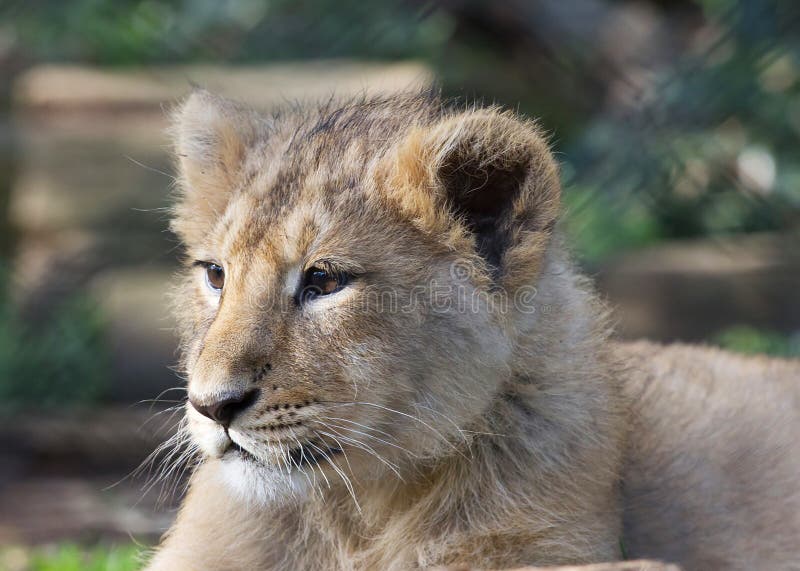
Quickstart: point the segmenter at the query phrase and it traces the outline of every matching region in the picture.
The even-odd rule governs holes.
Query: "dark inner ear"
[[[477,160],[465,160],[463,156],[451,156],[442,167],[439,173],[441,181],[445,185],[451,208],[458,217],[464,220],[470,231],[475,234],[477,251],[490,265],[494,278],[499,276],[503,254],[510,242],[512,225],[511,215],[514,202],[520,193],[527,173],[528,165],[523,161],[516,161],[510,164],[494,163],[482,163]]]

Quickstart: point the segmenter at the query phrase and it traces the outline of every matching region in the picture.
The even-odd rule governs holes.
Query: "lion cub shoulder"
[[[800,445],[800,361],[737,355],[714,348],[676,344],[668,346],[639,342],[616,345],[616,350],[628,366],[625,385],[630,401],[630,440],[623,478],[625,502],[624,521],[626,545],[630,554],[680,562],[688,569],[800,569]]]

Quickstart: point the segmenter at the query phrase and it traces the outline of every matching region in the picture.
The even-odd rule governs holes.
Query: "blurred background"
[[[171,430],[182,382],[170,368],[177,358],[166,296],[180,247],[166,229],[172,169],[165,129],[167,109],[195,83],[262,107],[335,93],[385,93],[438,82],[447,96],[505,104],[538,119],[549,133],[561,164],[567,214],[564,224],[578,259],[616,310],[619,337],[702,342],[745,352],[800,356],[800,3],[793,0],[382,0],[6,0],[0,4],[0,340],[0,569],[131,569],[174,517],[174,483],[148,484],[157,467],[130,474]]]

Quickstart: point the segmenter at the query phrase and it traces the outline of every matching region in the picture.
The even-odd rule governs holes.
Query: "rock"
[[[656,561],[642,560],[628,561],[585,565],[569,566],[543,567],[525,567],[503,570],[504,571],[680,571],[679,567],[675,565]],[[435,568],[435,571],[481,571],[476,568],[459,566],[457,567],[445,567]]]
[[[14,87],[14,99],[17,106],[28,114],[64,114],[85,111],[96,116],[113,111],[125,111],[139,114],[164,115],[163,104],[170,104],[187,93],[194,84],[265,110],[293,100],[316,100],[333,94],[348,95],[360,94],[385,95],[415,87],[429,86],[434,78],[426,66],[416,62],[379,63],[342,60],[329,61],[319,60],[259,65],[229,66],[200,65],[149,67],[145,69],[104,69],[65,65],[45,65],[34,68],[19,78]]]
[[[800,253],[797,236],[763,234],[703,240],[666,243],[622,255],[597,269],[597,287],[614,308],[618,334],[627,339],[644,337],[659,341],[706,341],[728,327],[743,324],[765,329],[791,333],[800,321],[800,298],[796,293],[800,288]]]

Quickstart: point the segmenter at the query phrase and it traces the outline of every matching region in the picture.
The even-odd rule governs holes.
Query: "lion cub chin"
[[[626,555],[669,559],[692,569],[799,569],[800,521],[797,363],[735,357],[711,350],[611,343],[605,310],[570,261],[555,230],[560,210],[559,172],[538,126],[498,108],[449,108],[433,94],[331,102],[266,116],[200,90],[196,91],[175,111],[174,136],[180,183],[171,226],[186,248],[185,266],[175,299],[182,339],[182,367],[189,379],[185,426],[177,437],[196,466],[177,521],[150,562],[152,570],[356,569],[387,570],[458,564],[491,569],[614,561]]]

